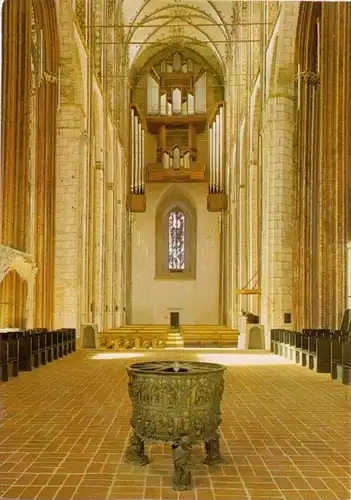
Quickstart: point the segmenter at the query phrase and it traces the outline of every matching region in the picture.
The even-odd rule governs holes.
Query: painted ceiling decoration
[[[128,52],[130,69],[134,75],[140,71],[150,59],[166,49],[192,51],[198,58],[206,63],[213,72],[225,76],[225,62],[231,50],[231,30],[233,10],[233,2],[221,1],[195,0],[191,1],[183,0],[120,0],[123,14],[125,41]]]

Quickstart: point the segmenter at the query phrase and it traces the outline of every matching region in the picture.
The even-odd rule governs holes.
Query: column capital
[[[48,71],[44,71],[43,74],[43,78],[44,82],[49,83],[55,83],[58,81],[58,77],[57,75],[53,73]]]

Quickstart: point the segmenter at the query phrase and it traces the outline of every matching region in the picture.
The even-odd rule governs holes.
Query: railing
[[[183,167],[178,169],[172,168],[164,169],[162,163],[158,162],[159,163],[152,163],[147,165],[145,169],[145,174],[146,182],[207,182],[207,170],[206,165],[198,163],[192,162],[191,167],[189,168],[185,168]]]

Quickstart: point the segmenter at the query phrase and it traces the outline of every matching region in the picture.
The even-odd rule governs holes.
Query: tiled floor
[[[112,359],[122,353],[80,352],[29,373],[21,373],[18,379],[0,385],[0,498],[53,499],[126,499],[257,500],[300,499],[349,500],[349,410],[348,389],[326,375],[315,374],[306,369],[289,364],[280,357],[267,354],[252,354],[203,352],[198,357],[194,351],[184,351],[180,354],[170,351],[157,353],[160,359],[195,359],[222,362],[228,365],[223,403],[222,446],[225,464],[210,468],[200,463],[202,449],[196,446],[193,451],[196,463],[193,469],[194,490],[178,494],[171,489],[172,460],[171,450],[161,445],[150,445],[147,450],[152,462],[145,468],[123,464],[123,453],[130,429],[130,406],[127,390],[125,366],[135,360],[135,353],[127,353],[134,358]],[[146,354],[145,359],[155,358],[155,354]]]

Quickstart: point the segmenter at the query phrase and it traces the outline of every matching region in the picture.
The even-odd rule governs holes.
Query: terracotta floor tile
[[[286,491],[282,491],[283,497],[284,499],[289,500],[302,500],[302,497],[299,491],[295,490],[284,490]]]
[[[146,476],[145,485],[147,486],[151,486],[155,487],[157,486],[161,486],[162,480],[162,476],[160,475],[148,475]]]
[[[213,492],[210,490],[200,490],[198,491],[197,492],[197,500],[215,500],[215,498]],[[163,495],[163,498],[168,500],[168,496],[167,496]],[[167,494],[168,495],[168,492],[164,492]],[[169,497],[170,499],[173,497]]]
[[[181,491],[183,492],[179,492],[179,497],[178,495],[179,500],[195,500],[196,498],[196,493],[193,491]]]
[[[228,366],[222,404],[221,451],[226,463],[210,468],[200,462],[204,455],[203,446],[197,445],[193,450],[194,467],[192,473],[194,489],[189,492],[175,493],[172,488],[173,461],[169,445],[153,444],[145,446],[152,462],[144,468],[123,463],[123,456],[130,431],[131,412],[125,367],[140,358],[94,360],[95,351],[80,351],[59,361],[20,376],[9,383],[0,383],[2,403],[6,409],[0,427],[0,497],[17,494],[23,498],[54,498],[58,500],[85,500],[92,497],[96,500],[146,499],[148,492],[159,500],[348,500],[350,449],[348,388],[330,380],[329,376],[317,374],[298,366],[281,363],[281,358],[265,354],[258,355],[260,364],[244,364],[240,353],[225,352],[225,357],[232,356],[233,362]],[[172,351],[144,352],[144,359],[175,359]],[[184,351],[175,355],[181,359],[198,359],[196,352]],[[221,363],[221,354],[200,351],[201,360],[213,355]]]
[[[143,498],[142,494],[137,494],[125,492],[126,493],[113,493],[108,496],[108,500],[139,500]],[[81,500],[87,500],[86,497],[73,497],[74,499]],[[105,500],[106,497],[101,497],[96,499],[91,499],[94,500]]]
[[[7,498],[12,499],[17,498],[21,495],[26,488],[25,486],[12,486],[12,487],[7,490],[6,489],[5,498]]]
[[[143,496],[143,498],[150,500],[156,499],[159,500],[161,497],[161,488],[151,487],[146,487]]]
[[[23,491],[19,496],[20,498],[29,499],[35,499],[39,493],[42,488],[41,486],[30,486],[24,490]]]
[[[276,489],[261,489],[255,490],[247,488],[247,492],[250,498],[255,499],[256,497],[268,499],[277,498],[283,498],[281,493],[279,489],[275,488]]]
[[[293,484],[290,479],[284,478],[278,477],[280,478],[275,478],[275,482],[280,490],[290,490],[293,488]]]
[[[59,490],[54,497],[55,499],[56,500],[70,500],[73,496],[76,490],[76,488],[74,487],[64,487],[60,489]]]
[[[60,489],[59,487],[49,486],[47,486],[43,488],[42,489],[39,493],[36,498],[38,499],[47,500],[55,498],[56,495]]]
[[[173,490],[172,488],[162,488],[161,491],[161,499],[174,500],[178,499],[178,492]],[[145,498],[147,498],[146,496]]]

